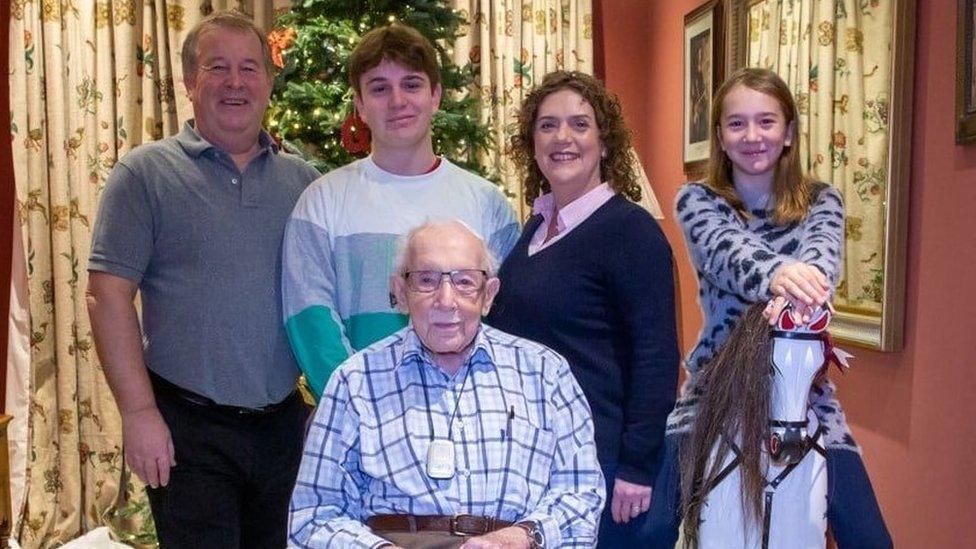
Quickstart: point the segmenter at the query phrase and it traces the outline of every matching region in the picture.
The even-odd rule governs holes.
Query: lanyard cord
[[[426,407],[427,416],[430,432],[430,440],[434,441],[435,437],[434,425],[432,419],[430,402],[424,369],[425,366],[422,360],[419,365]],[[454,420],[457,414],[459,406],[459,401],[465,387],[466,381],[472,365],[468,364],[464,376],[462,380],[462,384],[455,399],[454,407],[448,427],[448,439],[453,442],[453,433],[452,429]]]

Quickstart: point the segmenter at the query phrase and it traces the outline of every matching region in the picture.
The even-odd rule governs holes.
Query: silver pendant
[[[455,451],[453,441],[445,439],[435,439],[430,442],[427,455],[427,473],[429,477],[440,480],[449,479],[453,477],[455,473]]]

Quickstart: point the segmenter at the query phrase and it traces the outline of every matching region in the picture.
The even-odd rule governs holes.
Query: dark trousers
[[[828,523],[839,549],[891,549],[893,543],[883,518],[861,456],[855,452],[846,450],[828,449],[826,459],[828,471]],[[681,517],[680,502],[680,481],[678,465],[678,456],[680,441],[683,436],[667,436],[665,442],[664,460],[653,491],[648,523],[650,543],[645,547],[656,549],[673,549],[677,540]]]
[[[246,415],[223,408],[203,406],[157,390],[156,395],[157,404],[172,434],[177,465],[172,469],[169,484],[165,487],[147,489],[161,548],[280,548],[286,546],[288,507],[303,449],[304,424],[310,409],[294,394],[281,408],[264,415]]]
[[[607,496],[599,527],[597,548],[602,549],[629,548],[644,548],[651,544],[649,523],[650,512],[643,513],[625,523],[615,523],[612,516],[613,489],[617,467],[616,464],[606,464],[602,468],[606,484]],[[652,492],[652,505],[654,495]]]

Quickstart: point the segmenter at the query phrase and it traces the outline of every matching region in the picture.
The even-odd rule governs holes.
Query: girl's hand
[[[766,307],[763,312],[763,316],[768,320],[770,326],[775,326],[778,319],[782,311],[787,305],[791,305],[790,315],[797,324],[807,324],[811,319],[819,307],[796,303],[784,298],[778,296],[768,302]],[[824,305],[833,312],[835,310],[829,301]]]
[[[768,322],[770,326],[774,326],[783,310],[789,303],[787,299],[777,296],[768,302],[763,312],[763,316]]]
[[[823,306],[828,302],[831,288],[826,276],[817,268],[802,262],[797,262],[780,266],[774,273],[770,285],[770,289],[773,294],[787,299],[796,305],[807,306],[799,308],[795,311],[802,314],[804,309],[812,309]]]

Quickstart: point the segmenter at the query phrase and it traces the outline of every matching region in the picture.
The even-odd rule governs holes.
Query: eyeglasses
[[[462,295],[471,295],[483,289],[488,275],[486,270],[470,269],[460,269],[445,272],[429,270],[409,271],[403,274],[409,289],[416,292],[425,293],[430,293],[438,290],[444,277],[448,277],[454,289]]]

